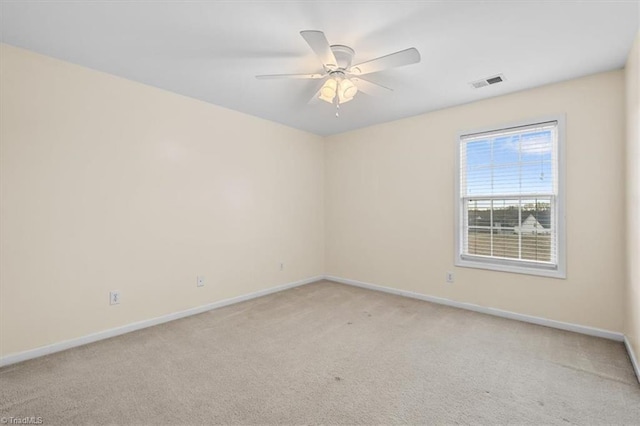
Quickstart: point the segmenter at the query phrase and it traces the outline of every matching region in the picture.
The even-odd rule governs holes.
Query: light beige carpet
[[[339,424],[453,424],[640,424],[640,389],[622,344],[324,281],[319,282],[1,369],[0,374],[0,417],[40,416],[46,424]]]

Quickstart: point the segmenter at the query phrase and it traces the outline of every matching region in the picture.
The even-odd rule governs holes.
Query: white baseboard
[[[639,383],[640,383],[640,365],[639,361],[636,357],[635,353],[631,344],[627,337],[625,335],[624,340],[625,346],[632,364],[635,373]]]
[[[624,341],[624,334],[601,329],[537,317],[468,303],[455,301],[449,299],[426,295],[409,291],[397,289],[340,277],[326,275],[324,279],[340,283],[383,292],[421,300],[491,315],[520,321],[544,326],[608,339],[620,342]]]
[[[218,308],[238,303],[270,294],[322,280],[324,276],[313,277],[289,283],[248,294],[223,300],[154,318],[133,323],[123,326],[110,329],[73,339],[40,347],[22,352],[10,354],[0,358],[0,367],[9,365],[87,344],[167,322],[186,317],[198,314]]]

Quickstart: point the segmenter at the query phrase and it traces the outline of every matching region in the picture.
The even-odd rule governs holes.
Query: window
[[[564,263],[564,217],[562,192],[563,180],[561,158],[562,127],[560,118],[488,131],[463,134],[459,139],[459,164],[457,212],[457,242],[456,265],[565,278]]]

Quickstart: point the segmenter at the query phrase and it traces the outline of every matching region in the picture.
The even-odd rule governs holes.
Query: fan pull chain
[[[336,113],[335,115],[337,119],[339,116],[340,104],[338,103],[336,103]]]

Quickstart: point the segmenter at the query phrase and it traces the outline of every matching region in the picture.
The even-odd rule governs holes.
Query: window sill
[[[521,274],[532,275],[562,279],[566,279],[566,271],[562,268],[547,268],[524,265],[518,265],[503,263],[499,260],[487,260],[463,259],[458,256],[456,259],[455,266],[505,272]]]

